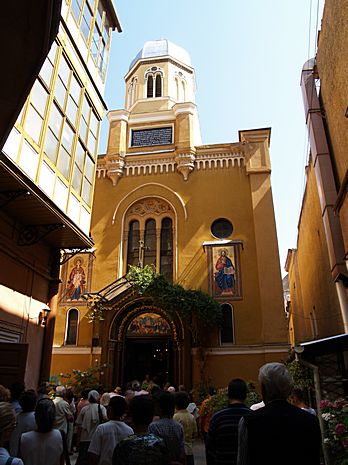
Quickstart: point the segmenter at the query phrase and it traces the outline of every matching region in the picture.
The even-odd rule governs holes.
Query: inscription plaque
[[[160,145],[172,144],[172,127],[164,127],[160,128],[155,128],[139,130],[132,130],[131,141],[131,147],[151,146]]]

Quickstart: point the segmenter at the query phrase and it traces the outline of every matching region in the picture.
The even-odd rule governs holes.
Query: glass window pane
[[[41,83],[37,80],[36,80],[32,89],[31,94],[31,102],[36,109],[43,118],[44,115],[47,101],[48,95],[47,91],[44,88]]]
[[[94,169],[95,165],[93,161],[92,161],[90,157],[87,157],[85,171],[85,177],[91,182],[92,182],[94,174]]]
[[[87,146],[89,151],[93,157],[95,156],[96,144],[96,139],[92,133],[90,132],[89,131],[88,142]]]
[[[26,116],[25,125],[25,129],[26,131],[32,138],[38,145],[39,143],[40,137],[43,120],[42,118],[37,112],[32,105],[29,105],[29,107]]]
[[[227,304],[223,304],[221,307],[223,316],[223,323],[221,327],[220,333],[221,343],[232,343],[234,342],[233,333],[233,321],[232,310],[231,306]]]
[[[140,241],[139,222],[137,221],[132,221],[129,225],[128,239],[127,256],[127,265],[139,265],[139,249]]]
[[[82,114],[84,118],[88,125],[89,114],[90,110],[90,106],[85,96],[84,95],[82,110]]]
[[[82,7],[82,0],[72,0],[72,7],[71,12],[72,10],[73,15],[78,22],[79,20],[79,19]]]
[[[57,153],[58,145],[58,140],[54,135],[50,129],[49,128],[46,134],[45,146],[44,151],[48,158],[55,164],[56,162]]]
[[[79,170],[83,170],[83,168],[85,160],[85,151],[80,142],[78,141],[76,148],[75,157],[75,164],[81,169]]]
[[[69,79],[71,71],[67,62],[64,56],[61,56],[60,62],[59,65],[59,69],[58,74],[65,86],[66,88],[68,85]]]
[[[80,95],[81,89],[81,87],[78,81],[74,75],[73,75],[71,80],[70,87],[70,93],[76,104],[79,104]]]
[[[102,41],[100,46],[100,50],[98,64],[98,68],[99,68],[101,72],[103,68],[104,59],[105,49],[105,45],[104,41]]]
[[[66,113],[70,120],[75,127],[77,114],[78,109],[77,105],[74,101],[70,95],[69,94],[68,101],[66,111]]]
[[[23,144],[21,152],[20,151],[19,165],[23,170],[31,179],[35,180],[38,164],[39,159],[39,155],[31,145],[25,140]]]
[[[92,38],[91,47],[91,52],[94,59],[97,60],[98,53],[99,39],[99,35],[97,35],[94,33]]]
[[[155,264],[156,258],[156,223],[154,219],[150,219],[146,221],[145,226],[144,243],[145,241],[144,260],[144,264],[147,265]]]
[[[63,212],[66,212],[66,208],[68,193],[68,188],[63,182],[63,181],[58,178],[57,178],[54,195],[54,201]]]
[[[14,160],[16,160],[20,143],[21,138],[21,134],[16,128],[12,128],[12,129],[6,142],[3,148],[3,152],[8,156]]]
[[[65,98],[67,90],[65,86],[63,84],[60,78],[58,78],[56,82],[56,85],[54,94],[57,101],[60,105],[63,109],[64,108]]]
[[[55,172],[48,166],[46,162],[43,162],[41,168],[40,172],[39,185],[43,190],[50,198],[53,194],[54,184]]]
[[[83,117],[81,117],[79,130],[79,134],[82,140],[85,142],[87,137],[87,125]]]
[[[73,309],[69,311],[68,318],[68,325],[67,332],[66,345],[76,345],[77,339],[77,333],[78,315],[78,311],[75,309]]]
[[[70,194],[69,202],[68,213],[69,217],[77,224],[79,223],[80,201],[79,203],[78,199],[72,194]]]
[[[94,135],[96,137],[97,137],[99,124],[99,121],[95,113],[92,110],[91,114],[90,123],[90,129]]]
[[[86,202],[89,206],[91,202],[91,198],[92,186],[85,178],[83,186],[82,199]]]
[[[69,153],[65,150],[63,146],[62,145],[59,152],[58,167],[58,168],[67,180],[68,179],[70,170],[70,164],[71,158]]]
[[[106,44],[108,43],[110,32],[110,27],[109,22],[107,18],[105,18],[105,22],[103,30],[103,37]]]
[[[51,78],[53,69],[53,65],[51,63],[48,59],[46,59],[40,71],[40,75],[48,87],[50,87]]]
[[[82,206],[81,210],[80,219],[80,227],[84,233],[88,235],[90,230],[90,224],[91,214]]]
[[[56,52],[57,50],[57,46],[56,42],[53,42],[50,50],[48,55],[48,59],[50,60],[53,65],[55,61]]]
[[[72,183],[72,187],[80,194],[81,185],[82,181],[82,172],[75,164],[73,174]]]
[[[71,128],[67,122],[66,121],[63,129],[62,140],[62,145],[63,143],[65,149],[71,154],[72,152],[72,147],[74,135],[74,131]]]
[[[57,138],[59,138],[63,117],[55,103],[53,103],[51,107],[51,111],[50,115],[49,126],[54,134],[55,134]]]
[[[86,40],[87,42],[88,40],[89,35],[90,31],[90,27],[92,18],[92,15],[88,6],[86,2],[81,23],[81,29],[82,33]]]
[[[103,7],[101,1],[99,0],[99,2],[96,17],[96,22],[98,25],[100,30],[102,27],[102,23],[103,11]]]

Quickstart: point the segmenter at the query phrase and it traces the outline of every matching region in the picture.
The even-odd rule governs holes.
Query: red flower
[[[338,423],[337,425],[336,423],[335,430],[336,434],[339,436],[345,433],[346,429],[344,424],[340,423]]]

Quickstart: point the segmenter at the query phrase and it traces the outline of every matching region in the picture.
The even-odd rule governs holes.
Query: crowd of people
[[[259,379],[263,402],[250,407],[245,404],[247,385],[243,379],[232,379],[228,386],[228,406],[214,413],[207,413],[206,405],[214,395],[213,389],[199,409],[182,386],[176,390],[174,386],[167,385],[161,388],[147,375],[143,383],[135,381],[123,392],[119,386],[112,393],[94,389],[82,391],[77,400],[71,389],[58,385],[53,392],[49,383],[43,383],[37,391],[24,389],[23,383],[16,383],[8,389],[0,385],[0,465],[70,465],[71,454],[78,453],[76,465],[194,465],[193,440],[200,434],[204,441],[207,465],[320,465],[321,449],[321,434],[316,412],[308,407],[300,391],[294,388],[292,378],[285,366],[279,363],[269,363],[260,368]]]

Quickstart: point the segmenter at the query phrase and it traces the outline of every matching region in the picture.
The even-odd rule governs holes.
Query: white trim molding
[[[290,344],[269,344],[265,345],[234,345],[227,348],[226,346],[220,347],[213,347],[204,349],[206,354],[219,356],[222,355],[247,355],[256,354],[279,353],[288,353],[290,348]],[[192,350],[192,355],[198,349],[194,348]]]
[[[55,355],[100,355],[101,353],[102,348],[100,347],[87,347],[65,346],[54,346],[52,349],[52,354]]]

